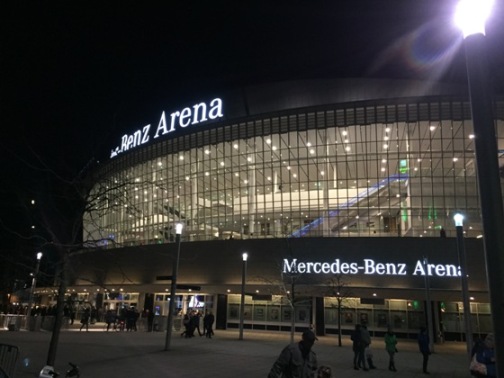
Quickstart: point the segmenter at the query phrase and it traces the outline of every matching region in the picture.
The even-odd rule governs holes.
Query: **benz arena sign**
[[[120,145],[111,151],[110,159],[122,153],[147,143],[152,139],[155,139],[161,136],[174,132],[179,128],[184,128],[220,118],[223,117],[223,101],[219,98],[215,98],[208,103],[202,102],[175,112],[170,113],[168,118],[164,110],[162,113],[156,129],[152,128],[150,123],[147,125],[131,134],[126,134],[122,136]]]
[[[409,267],[406,263],[377,262],[372,259],[364,259],[358,262],[344,262],[339,259],[329,262],[300,262],[296,259],[284,259],[282,269],[283,274],[344,274],[355,275],[359,274],[385,276],[405,276],[409,275],[416,276],[457,277],[461,277],[461,271],[459,266],[448,264],[425,264],[422,260],[417,260],[413,267]]]

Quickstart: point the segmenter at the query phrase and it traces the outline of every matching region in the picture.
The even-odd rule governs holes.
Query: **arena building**
[[[68,294],[103,310],[130,306],[153,311],[159,316],[167,315],[171,272],[177,251],[175,225],[182,222],[177,297],[177,306],[182,313],[194,309],[214,311],[217,328],[238,327],[243,273],[246,265],[245,329],[288,330],[293,319],[299,329],[313,324],[319,334],[336,333],[338,328],[338,298],[342,304],[342,327],[346,333],[359,322],[367,322],[369,329],[377,335],[391,324],[399,335],[416,334],[420,325],[425,324],[427,309],[431,307],[437,333],[453,339],[463,339],[463,313],[460,270],[453,214],[463,213],[473,328],[476,334],[490,332],[491,324],[475,166],[474,136],[466,87],[443,83],[370,79],[343,79],[276,83],[217,94],[185,104],[168,104],[149,120],[141,120],[112,146],[109,160],[102,163],[96,173],[96,184],[91,197],[92,210],[84,218],[84,238],[89,248],[74,258],[75,277]],[[498,97],[493,105],[499,150],[504,150],[504,100]],[[242,260],[243,251],[250,255],[246,264]]]

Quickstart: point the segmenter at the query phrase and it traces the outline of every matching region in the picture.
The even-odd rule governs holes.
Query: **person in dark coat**
[[[207,338],[211,338],[214,333],[212,327],[213,329],[213,325],[215,318],[211,311],[208,311],[205,315],[203,321],[204,328],[204,332]]]
[[[364,343],[362,339],[361,325],[356,323],[355,328],[351,335],[352,345],[354,356],[353,362],[355,370],[359,370],[359,367],[363,367],[363,370],[367,371],[368,370],[366,366],[364,355],[365,347]]]
[[[430,345],[429,347],[430,341],[429,336],[426,328],[421,326],[420,331],[418,337],[418,341],[419,349],[421,353],[423,356],[423,373],[425,374],[429,374],[427,368],[429,356],[431,354],[430,349]]]
[[[317,339],[312,330],[306,330],[302,336],[302,340],[297,343],[290,344],[284,348],[272,367],[267,378],[314,378],[318,368],[316,354],[312,351],[312,347]]]
[[[84,327],[86,328],[86,331],[88,331],[90,319],[90,309],[88,308],[86,308],[83,313],[81,317],[81,324],[80,330],[81,332]]]

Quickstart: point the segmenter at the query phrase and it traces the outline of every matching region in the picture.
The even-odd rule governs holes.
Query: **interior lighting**
[[[352,151],[351,150],[350,146],[346,146],[348,147],[345,147],[345,150],[348,152]]]
[[[435,130],[436,128],[437,127],[433,125],[432,124],[429,128],[431,132]]]
[[[184,160],[184,156],[182,154],[179,158],[179,160]]]
[[[239,145],[238,144],[234,144],[233,147],[234,149],[238,149],[239,147]]]
[[[208,155],[210,154],[210,150],[207,149],[203,152]]]
[[[453,159],[453,162],[457,162],[458,160],[457,156],[456,158],[455,156]]]
[[[271,142],[271,139],[267,139],[266,142],[268,145],[271,144],[272,140]]]
[[[470,134],[469,137],[469,139],[474,139],[475,137],[475,135],[474,134]]]

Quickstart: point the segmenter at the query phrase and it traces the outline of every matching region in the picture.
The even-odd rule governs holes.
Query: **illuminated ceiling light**
[[[345,136],[349,133],[345,130],[343,130],[342,133],[343,136]]]
[[[319,173],[323,176],[326,174],[324,173],[326,172],[322,171]]]
[[[276,146],[272,146],[272,150],[275,151],[277,150],[277,147]]]
[[[185,179],[187,180],[185,181],[187,181],[191,180],[190,179],[189,175],[188,177],[187,175]]]
[[[248,184],[248,180],[244,180],[244,182],[243,180],[244,184]]]
[[[209,176],[209,172],[205,172],[205,176]]]
[[[227,289],[227,292],[230,293],[232,291],[229,289]]]
[[[383,147],[384,149],[388,149],[389,148],[388,144],[384,144]]]
[[[383,172],[387,171],[386,170],[386,168],[382,167],[381,170]]]
[[[472,297],[468,298],[471,300],[475,300],[475,297],[470,296]]]
[[[414,171],[418,171],[418,167],[416,167],[415,166]]]
[[[474,134],[470,134],[469,137],[469,139],[474,139],[475,137],[475,135]]]
[[[457,162],[458,160],[457,156],[456,158],[455,156],[453,159],[453,162]]]
[[[307,147],[311,147],[312,144],[309,142],[306,143]]]
[[[203,152],[208,155],[209,153],[210,155],[210,150],[207,149]]]
[[[247,157],[247,161],[250,162],[252,161],[252,158],[251,157]]]
[[[224,166],[225,164],[225,162],[223,161],[219,163],[221,164],[219,165]]]
[[[235,173],[235,176],[238,177],[239,175],[239,173]]]
[[[385,132],[388,132],[386,133],[390,132],[391,128],[390,130],[390,127],[386,127],[385,130]]]
[[[375,293],[371,294],[375,297],[378,295]]]
[[[268,181],[271,181],[271,177],[269,175],[267,178]]]
[[[158,162],[157,164],[158,166],[162,166],[162,162]]]
[[[287,166],[287,170],[291,170],[291,167],[289,166]]]
[[[389,139],[388,135],[387,137],[386,135],[384,138],[384,141],[388,141]]]
[[[182,155],[180,155],[179,160],[184,160],[184,156]]]
[[[239,145],[238,144],[234,144],[233,147],[234,149],[238,149],[239,147]]]
[[[297,176],[296,172],[295,174],[294,172],[293,177],[296,178]]]
[[[268,145],[271,144],[272,140],[271,142],[271,139],[267,139],[266,142]]]
[[[345,147],[345,151],[350,152],[351,151],[351,147],[350,146],[346,146],[348,147]]]
[[[314,154],[315,152],[316,151],[312,149],[308,152],[310,152],[310,154]]]
[[[432,124],[429,128],[431,132],[435,130],[436,128],[437,127],[433,125]]]
[[[386,159],[382,159],[382,163],[386,163],[388,161]]]
[[[483,238],[483,235],[481,234],[479,235],[475,238],[479,239]]]

